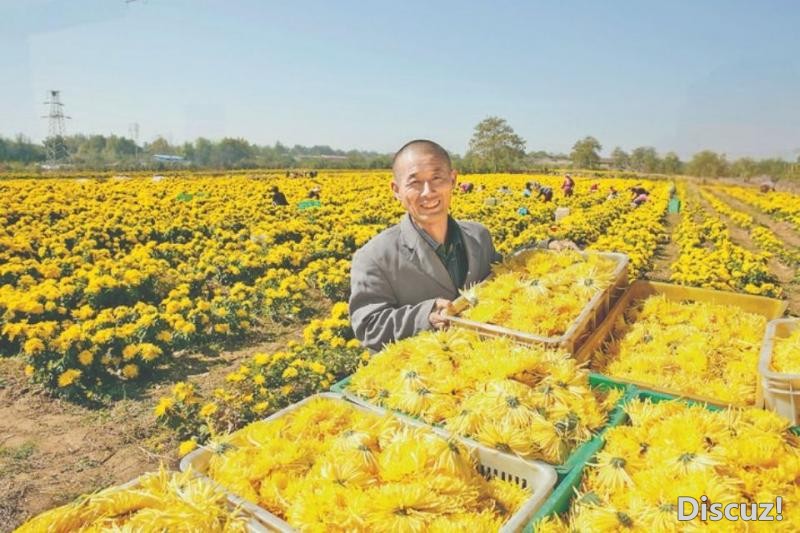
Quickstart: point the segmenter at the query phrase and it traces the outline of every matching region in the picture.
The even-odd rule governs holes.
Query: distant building
[[[168,162],[173,163],[182,162],[186,162],[185,158],[181,156],[162,154],[155,154],[152,156],[155,161],[162,162]]]

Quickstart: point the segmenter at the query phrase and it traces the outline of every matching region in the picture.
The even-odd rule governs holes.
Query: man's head
[[[395,155],[392,162],[393,178],[391,186],[395,196],[418,224],[426,225],[447,219],[452,192],[456,182],[456,171],[452,169],[451,161],[447,152],[437,143],[427,140],[414,140],[402,146]]]

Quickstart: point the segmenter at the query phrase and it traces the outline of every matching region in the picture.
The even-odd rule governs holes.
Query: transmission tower
[[[135,155],[134,153],[135,159],[135,164],[139,165],[138,164],[138,154],[139,128],[139,123],[131,123],[129,126],[129,137],[133,140],[135,148],[134,147]]]
[[[50,90],[50,99],[44,103],[49,106],[49,115],[41,117],[48,119],[49,125],[48,137],[45,142],[47,161],[49,165],[55,165],[68,156],[67,149],[64,139],[65,137],[65,119],[72,118],[64,115],[63,110],[64,105],[60,100],[60,91],[56,90]]]

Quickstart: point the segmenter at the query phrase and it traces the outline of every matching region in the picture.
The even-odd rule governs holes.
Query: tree
[[[683,164],[680,160],[677,154],[673,152],[668,152],[664,157],[661,164],[662,171],[666,174],[677,174],[681,173],[682,168]]]
[[[629,163],[629,156],[624,150],[619,147],[615,147],[611,155],[611,163],[613,168],[617,169],[622,170],[628,167]]]
[[[223,138],[218,145],[217,156],[217,161],[220,166],[227,168],[235,167],[241,165],[252,156],[252,149],[249,143],[245,139]]]
[[[602,148],[598,140],[592,136],[588,136],[583,139],[576,142],[573,147],[570,156],[574,167],[590,169],[596,168],[600,160],[599,152]]]
[[[759,174],[758,164],[752,158],[746,157],[741,157],[732,164],[730,171],[733,176],[743,178],[747,180]]]
[[[506,171],[518,168],[525,157],[525,149],[526,143],[505,120],[499,117],[489,117],[476,124],[465,159],[469,161],[476,170],[488,170],[492,172]]]
[[[630,165],[632,169],[638,172],[643,172],[650,173],[657,172],[659,167],[660,162],[655,148],[651,147],[638,147],[632,151],[630,158]]]
[[[687,170],[689,174],[700,177],[719,177],[725,175],[728,165],[724,155],[719,155],[712,151],[708,150],[704,150],[694,155],[692,159],[687,166]]]

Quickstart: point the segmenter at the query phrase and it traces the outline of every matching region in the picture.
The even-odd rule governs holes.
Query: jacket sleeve
[[[424,300],[414,305],[398,305],[394,292],[384,273],[374,261],[360,253],[355,253],[351,268],[351,294],[349,302],[349,308],[352,327],[356,337],[367,348],[374,351],[380,350],[384,344],[412,336],[418,332],[432,328],[428,318],[434,307],[435,298]]]

